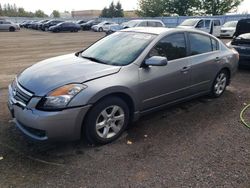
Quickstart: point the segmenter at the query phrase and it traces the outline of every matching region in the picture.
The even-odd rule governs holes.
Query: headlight
[[[65,108],[74,97],[80,92],[87,87],[88,86],[86,86],[82,84],[69,84],[56,89],[51,92],[44,98],[41,101],[38,105],[39,110],[40,109],[49,110],[56,110]]]

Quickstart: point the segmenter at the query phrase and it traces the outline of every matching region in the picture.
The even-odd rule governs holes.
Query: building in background
[[[77,18],[88,17],[94,18],[92,17],[99,17],[102,11],[100,10],[80,10],[78,11],[72,11],[71,14],[73,18]]]

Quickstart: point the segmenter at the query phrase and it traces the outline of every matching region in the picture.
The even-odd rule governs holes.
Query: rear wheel
[[[101,26],[98,30],[99,32],[103,32],[103,28]]]
[[[219,72],[216,77],[213,83],[212,90],[211,88],[211,93],[212,97],[215,97],[216,98],[221,96],[224,92],[226,88],[229,78],[228,72],[224,70],[223,70]]]
[[[86,137],[89,142],[93,144],[106,144],[111,142],[115,140],[120,136],[127,126],[129,121],[129,109],[125,102],[121,99],[117,97],[109,97],[94,105],[93,107],[88,114],[86,118],[85,125],[85,131]]]
[[[15,30],[15,28],[14,27],[10,27],[9,30],[10,32],[14,32]]]

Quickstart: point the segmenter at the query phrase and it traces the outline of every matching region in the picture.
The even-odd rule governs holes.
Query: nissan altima
[[[92,144],[106,144],[118,138],[126,128],[129,123],[150,112],[203,95],[209,94],[214,97],[220,97],[223,93],[237,69],[239,56],[235,50],[227,48],[221,41],[211,35],[195,30],[190,30],[159,28],[133,28],[120,31],[103,38],[86,49],[76,53],[56,57],[42,61],[28,68],[18,75],[14,81],[9,86],[9,96],[8,105],[17,127],[27,136],[39,141],[52,140],[75,140],[84,137]]]

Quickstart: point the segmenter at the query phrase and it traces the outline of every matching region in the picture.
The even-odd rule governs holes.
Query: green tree
[[[139,10],[137,11],[138,15],[146,17],[156,17],[166,15],[170,12],[169,11],[170,0],[139,0]]]
[[[3,16],[3,10],[1,4],[0,5],[0,16]]]
[[[217,15],[224,15],[226,13],[235,11],[240,4],[243,0],[201,0],[202,2],[202,7],[206,14]]]
[[[60,16],[60,12],[56,10],[53,10],[52,14],[54,18],[59,18]]]
[[[172,14],[177,14],[179,16],[192,16],[196,14],[201,10],[201,1],[199,0],[172,0],[170,1],[169,12]]]
[[[115,9],[115,13],[114,17],[124,17],[124,14],[121,3],[118,1],[115,7],[116,11]]]
[[[34,17],[39,17],[44,18],[42,17],[47,17],[47,16],[43,11],[39,9],[40,10],[35,11],[34,15],[36,16]]]
[[[109,17],[108,8],[105,7],[102,11],[101,15],[100,16],[105,18],[106,16],[106,18]]]

